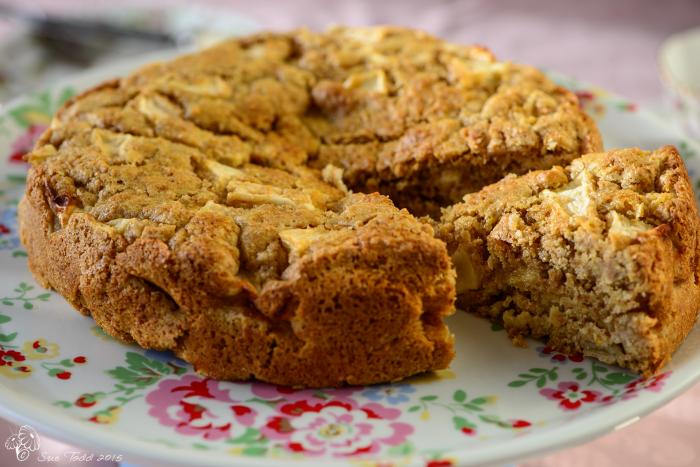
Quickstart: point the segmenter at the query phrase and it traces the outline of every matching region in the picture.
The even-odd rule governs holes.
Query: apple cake
[[[667,146],[651,152],[634,149],[622,149],[585,155],[567,166],[532,172],[519,177],[510,175],[476,193],[465,195],[463,202],[445,209],[438,228],[438,236],[446,242],[457,271],[457,303],[465,309],[502,324],[516,342],[526,336],[547,339],[550,346],[565,353],[581,353],[649,376],[665,364],[695,323],[700,305],[700,287],[698,283],[698,215],[692,189],[683,161],[673,147]]]
[[[513,252],[504,240],[488,255],[490,230],[479,219],[497,223],[495,208],[480,201],[494,193],[494,206],[513,198],[526,180],[553,180],[550,189],[554,200],[570,174],[563,169],[507,178],[497,185],[506,194],[499,202],[492,186],[450,208],[467,193],[476,191],[508,174],[565,165],[581,154],[602,150],[598,129],[579,107],[575,96],[528,66],[497,62],[485,48],[452,45],[416,31],[391,27],[332,29],[325,33],[262,34],[228,41],[167,63],[154,63],[127,77],[106,82],[64,104],[27,159],[31,164],[24,199],[19,203],[20,234],[28,252],[30,269],[43,285],[55,289],[80,311],[116,338],[148,348],[169,350],[193,364],[198,372],[220,379],[255,379],[291,386],[336,386],[391,381],[446,366],[452,361],[453,339],[442,319],[454,311],[456,262],[462,299],[467,308],[502,319],[513,334],[546,335],[561,348],[583,351],[643,371],[657,367],[690,325],[696,295],[685,293],[685,305],[677,303],[675,286],[694,274],[694,208],[680,162],[667,156],[674,168],[650,165],[645,173],[675,173],[667,194],[641,182],[627,195],[646,207],[638,217],[621,206],[610,211],[632,231],[674,215],[674,223],[639,233],[639,241],[573,237],[555,252],[576,251],[576,262],[533,276],[518,268],[536,260]],[[615,295],[615,316],[604,317],[604,306],[591,314],[584,334],[571,337],[565,331],[570,310],[588,312]],[[562,282],[559,299],[514,287],[550,273]],[[604,346],[606,334],[647,347],[634,361],[623,357],[622,345]],[[641,171],[641,161],[631,156],[619,162],[620,184]],[[555,227],[528,217],[523,231]],[[578,280],[576,274],[596,274],[607,267],[600,289],[596,277]],[[651,254],[677,278],[669,282]],[[676,262],[661,256],[663,248],[674,251]],[[521,237],[504,226],[494,231]]]

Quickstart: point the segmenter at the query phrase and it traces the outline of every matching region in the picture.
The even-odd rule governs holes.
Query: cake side
[[[517,342],[523,336],[546,338],[551,346],[567,353],[581,353],[649,375],[665,364],[695,323],[700,305],[700,287],[698,283],[698,214],[686,169],[676,150],[668,146],[653,152],[628,149],[585,155],[567,167],[533,172],[520,177],[512,176],[465,197],[463,202],[444,211],[439,234],[447,243],[458,273],[458,305],[502,324]]]
[[[433,238],[432,231],[379,196],[352,195],[336,213],[327,213],[318,225],[281,230],[276,240],[287,264],[277,281],[268,278],[274,268],[243,269],[241,241],[246,228],[241,229],[236,243],[235,209],[208,203],[167,241],[145,232],[132,239],[123,225],[111,226],[83,209],[66,216],[51,205],[66,194],[58,194],[43,165],[30,169],[27,192],[20,204],[20,233],[28,252],[30,268],[42,285],[55,289],[84,315],[90,315],[109,335],[150,348],[172,351],[193,364],[198,372],[217,378],[239,380],[255,378],[277,384],[314,387],[373,383],[397,380],[416,373],[447,367],[453,356],[453,339],[441,319],[453,311],[454,279],[444,245]],[[373,214],[358,217],[363,210]]]

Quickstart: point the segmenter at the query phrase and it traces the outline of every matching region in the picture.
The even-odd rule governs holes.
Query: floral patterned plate
[[[584,441],[611,430],[626,426],[681,393],[700,377],[700,328],[693,332],[664,372],[649,379],[576,355],[562,355],[533,340],[527,349],[512,347],[502,329],[460,311],[448,323],[457,336],[457,357],[450,369],[412,378],[398,384],[323,390],[295,390],[259,383],[241,384],[211,380],[195,374],[190,366],[168,354],[144,350],[113,341],[90,320],[76,313],[61,297],[36,285],[26,267],[26,255],[17,237],[16,207],[23,190],[26,168],[20,157],[49,122],[49,117],[67,97],[103,78],[125,73],[133,64],[128,67],[110,66],[16,101],[0,112],[0,359],[0,415],[31,426],[53,437],[133,461],[151,464],[238,465],[327,464],[329,460],[357,465],[467,465],[503,462],[534,455]],[[678,145],[697,184],[700,167],[700,149],[647,113],[620,98],[561,77],[555,77],[578,92],[581,102],[599,122],[607,147],[635,145],[652,149],[666,143]]]

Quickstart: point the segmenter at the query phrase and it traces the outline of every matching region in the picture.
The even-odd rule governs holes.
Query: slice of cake
[[[567,167],[534,172],[518,177],[512,175],[475,193],[465,196],[463,203],[444,209],[438,235],[446,241],[458,274],[458,306],[502,324],[516,342],[527,336],[546,339],[551,347],[567,353],[580,353],[648,375],[653,373],[666,363],[695,323],[700,305],[700,287],[698,283],[698,215],[691,185],[682,159],[673,147],[667,146],[652,152],[632,148],[589,154],[575,160]]]

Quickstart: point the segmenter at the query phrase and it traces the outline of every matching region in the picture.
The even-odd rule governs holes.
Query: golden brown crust
[[[380,195],[351,194],[348,190],[383,193],[415,214],[431,214],[510,172],[519,173],[571,163],[570,167],[537,171],[488,186],[446,210],[438,228],[458,266],[460,299],[476,312],[504,321],[511,334],[545,336],[563,351],[580,351],[648,374],[661,366],[686,335],[697,315],[697,214],[685,169],[674,150],[665,147],[645,159],[635,150],[578,156],[603,149],[599,133],[574,96],[531,67],[498,62],[484,48],[453,46],[416,31],[382,27],[365,29],[339,28],[320,34],[302,30],[287,34],[264,34],[231,41],[169,63],[151,65],[124,79],[111,81],[79,95],[62,108],[28,159],[32,162],[26,194],[20,206],[21,233],[34,274],[113,335],[149,348],[171,349],[209,376],[230,379],[256,378],[280,384],[310,386],[376,383],[447,366],[453,355],[452,338],[441,319],[452,311],[456,284],[446,248],[428,226]],[[557,190],[573,189],[580,172],[593,173],[595,202],[571,207]],[[559,295],[540,293],[531,287],[545,279],[561,286]],[[597,208],[589,220],[566,211]]]
[[[54,289],[113,336],[150,348],[171,350],[193,364],[199,372],[218,378],[240,380],[253,378],[291,386],[333,386],[397,380],[417,372],[447,367],[453,356],[452,338],[441,319],[453,311],[454,279],[444,245],[432,237],[432,231],[378,195],[353,195],[344,201],[337,214],[326,214],[326,223],[317,228],[324,232],[285,270],[279,280],[269,280],[260,288],[230,273],[224,249],[213,245],[219,224],[232,225],[210,212],[198,213],[183,229],[194,225],[185,244],[172,248],[158,238],[140,238],[130,244],[121,233],[86,213],[74,213],[57,231],[42,167],[31,169],[26,196],[20,204],[21,236],[28,250],[30,268],[43,285]]]
[[[580,154],[602,150],[600,134],[590,118],[580,109],[576,95],[559,86],[533,67],[498,61],[483,47],[452,45],[418,31],[396,27],[336,28],[321,34],[302,29],[286,34],[262,34],[222,43],[216,47],[163,64],[150,65],[126,79],[110,81],[74,99],[58,116],[61,124],[43,140],[57,145],[74,133],[93,126],[141,136],[157,136],[196,147],[224,164],[229,153],[236,152],[239,158],[274,167],[307,164],[320,170],[329,165],[341,169],[346,186],[356,191],[385,193],[400,207],[407,207],[413,214],[439,216],[439,208],[459,201],[463,195],[501,178],[504,173],[519,173],[565,164]]]
[[[548,338],[550,345],[567,352],[579,352],[650,375],[664,365],[695,323],[700,305],[700,286],[698,282],[698,214],[690,182],[683,162],[674,147],[667,146],[653,152],[628,149],[585,155],[567,167],[533,172],[520,177],[510,176],[476,193],[465,196],[464,202],[446,209],[441,222],[439,236],[445,240],[459,270],[466,271],[458,281],[458,305],[503,323],[511,336],[531,335]]]

